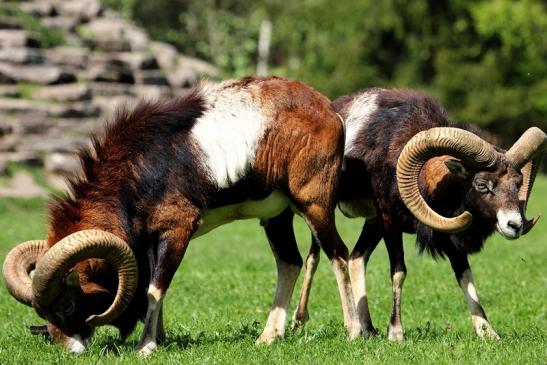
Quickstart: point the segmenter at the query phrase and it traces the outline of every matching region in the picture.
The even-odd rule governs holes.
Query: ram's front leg
[[[167,290],[187,248],[189,240],[195,229],[193,224],[183,228],[179,228],[170,230],[162,234],[156,248],[154,253],[156,258],[152,264],[151,277],[147,295],[148,299],[148,307],[144,325],[144,329],[139,342],[137,346],[137,350],[140,356],[148,356],[157,348],[158,343],[162,341],[164,336],[162,312],[162,304]]]
[[[473,277],[466,254],[451,254],[449,258],[457,280],[466,299],[471,316],[475,333],[482,338],[487,337],[496,340],[500,338],[488,321],[484,310],[480,303],[476,288],[474,284]]]

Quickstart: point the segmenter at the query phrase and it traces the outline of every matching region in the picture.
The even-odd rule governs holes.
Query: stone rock
[[[116,83],[134,84],[135,82],[134,76],[130,70],[124,68],[114,67],[109,67],[105,65],[94,65],[91,66],[81,74],[81,77],[89,81]]]
[[[50,109],[50,116],[58,118],[83,118],[96,117],[100,116],[101,112],[100,106],[94,103],[84,102],[73,102],[69,103],[64,103],[60,105],[55,106]]]
[[[131,50],[136,51],[143,51],[147,49],[150,40],[148,36],[142,29],[138,28],[131,24],[126,28],[125,38],[130,42]]]
[[[194,84],[202,77],[207,77],[216,78],[219,74],[218,70],[210,64],[204,61],[195,58],[183,56],[179,56],[177,65],[172,71],[166,71],[170,84],[176,87],[188,87]]]
[[[13,131],[13,129],[11,123],[7,122],[4,118],[0,118],[0,137],[3,137],[12,133]]]
[[[55,7],[52,2],[45,0],[38,0],[31,2],[25,2],[21,4],[20,9],[26,12],[40,17],[45,16],[53,16],[57,15],[57,11]]]
[[[0,176],[6,176],[8,171],[8,161],[5,159],[0,159]]]
[[[0,85],[0,97],[4,97],[15,98],[20,96],[20,92],[18,86],[14,85]]]
[[[22,28],[21,24],[17,18],[13,17],[0,16],[0,29],[11,29],[13,30],[22,29]]]
[[[48,59],[52,62],[59,65],[66,65],[73,66],[77,68],[83,68],[87,67],[89,56],[89,50],[79,47],[62,46],[60,47],[53,48],[45,51]]]
[[[42,65],[38,66],[14,65],[6,63],[0,63],[0,75],[14,80],[18,82],[24,82],[45,85],[67,83],[76,81],[76,78],[74,74],[64,71],[61,67],[55,66],[50,66]]]
[[[78,101],[91,100],[91,89],[86,84],[76,83],[66,84],[47,86],[40,88],[32,93],[32,98],[42,100],[60,102],[69,102]]]
[[[126,83],[102,82],[89,82],[88,84],[94,96],[134,96],[134,86]]]
[[[47,133],[50,129],[54,122],[41,113],[29,113],[27,112],[23,118],[17,118],[11,122],[12,128],[14,133],[23,136],[29,134],[43,134]]]
[[[31,166],[42,167],[43,165],[43,160],[36,155],[35,153],[31,152],[11,152],[7,153],[2,153],[2,155],[5,160],[20,164]],[[1,145],[1,140],[0,143]]]
[[[175,68],[177,64],[179,55],[175,47],[169,44],[162,42],[150,42],[150,48],[152,52],[157,60],[161,68],[167,70],[171,70]]]
[[[159,68],[158,64],[154,56],[148,53],[135,51],[136,52],[124,52],[102,53],[98,53],[94,54],[90,57],[90,61],[94,63],[123,68],[131,70],[155,70]]]
[[[20,136],[11,134],[0,138],[0,153],[1,151],[3,156],[6,152],[12,152],[16,151],[16,149],[20,141]]]
[[[156,100],[164,98],[172,98],[174,95],[172,90],[170,87],[158,85],[135,85],[134,88],[136,98],[147,100]]]
[[[97,97],[93,100],[98,104],[99,104],[104,114],[107,118],[111,118],[118,109],[123,108],[130,110],[137,104],[138,98],[130,96],[123,96],[119,96],[103,97]]]
[[[11,47],[29,47],[40,48],[40,41],[36,37],[32,35],[28,32],[24,30],[10,29],[0,30],[0,48]]]
[[[79,171],[81,167],[77,156],[73,154],[61,153],[56,152],[50,154],[45,157],[44,162],[44,168],[46,172],[51,173],[59,174],[67,176],[74,175]]]
[[[0,84],[10,84],[12,85],[17,83],[17,82],[13,77],[6,73],[2,71],[1,67],[0,69]]]
[[[99,17],[103,13],[104,9],[100,2],[96,0],[65,0],[59,2],[56,7],[59,14],[71,18],[76,19],[81,22],[87,22],[94,18]]]
[[[101,50],[107,52],[125,52],[131,50],[131,46],[128,40],[122,39],[95,38],[91,39],[85,40],[89,47],[95,50]]]
[[[146,70],[142,71],[136,71],[134,74],[136,84],[153,85],[158,85],[169,86],[169,82],[165,75],[164,75],[162,71],[158,70]]]
[[[46,59],[41,49],[34,48],[18,47],[5,47],[0,49],[0,62],[7,62],[21,64],[39,64],[43,63]]]
[[[180,87],[178,88],[174,88],[173,91],[175,97],[183,97],[189,95],[189,94],[192,89],[191,87],[183,88],[185,87]]]
[[[128,24],[121,19],[115,18],[98,18],[81,27],[80,33],[88,45],[92,48],[97,48],[109,52],[122,52],[131,50],[131,45],[126,36]]]
[[[51,153],[55,152],[68,153],[76,153],[78,149],[86,145],[86,139],[82,137],[69,136],[65,135],[55,136],[45,136],[41,134],[32,134],[24,137],[17,146],[17,151],[20,152]]]
[[[96,132],[102,127],[103,123],[103,118],[56,118],[55,123],[49,131],[50,135],[60,135],[68,131],[73,135],[79,136],[84,138],[88,137],[90,133]]]
[[[46,26],[60,31],[67,32],[74,32],[77,26],[80,24],[78,19],[73,17],[63,16],[56,16],[54,17],[45,17],[41,18],[41,23]]]
[[[24,114],[25,116],[30,115],[42,116],[43,117],[47,116],[49,108],[47,104],[41,102],[29,100],[22,99],[8,98],[0,98],[0,112],[7,114]]]
[[[217,78],[220,74],[217,68],[207,62],[196,58],[179,55],[174,46],[161,42],[152,42],[150,46],[151,51],[155,56],[160,66],[165,73],[171,85],[175,87],[187,87],[192,85],[202,77]]]

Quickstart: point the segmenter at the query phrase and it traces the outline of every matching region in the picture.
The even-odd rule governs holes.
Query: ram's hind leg
[[[318,205],[312,204],[302,211],[303,215],[319,244],[322,248],[330,261],[337,281],[342,307],[344,319],[344,323],[348,332],[348,339],[352,340],[358,337],[361,331],[358,317],[356,311],[347,264],[348,256],[348,250],[339,236],[335,226],[334,215],[334,211],[329,211]]]
[[[468,260],[466,255],[458,253],[452,254],[452,253],[448,255],[455,275],[465,297],[471,314],[472,322],[475,332],[480,337],[486,337],[494,339],[498,339],[500,338],[488,321],[484,310],[480,303],[479,298],[474,283],[472,274]]]
[[[366,267],[370,256],[378,244],[382,237],[381,228],[377,220],[371,219],[367,219],[356,244],[350,256],[349,263],[349,269],[353,293],[356,304],[357,311],[362,330],[365,336],[377,335],[377,331],[373,326],[370,314],[366,286]]]
[[[309,253],[306,259],[305,266],[305,271],[299,303],[294,313],[293,317],[294,323],[291,329],[296,330],[305,324],[309,320],[308,305],[309,297],[313,280],[313,277],[317,268],[320,258],[320,247],[313,235]]]
[[[401,311],[402,291],[407,272],[404,257],[404,253],[402,237],[402,232],[389,221],[384,219],[383,224],[384,239],[390,262],[390,266],[392,285],[392,311],[390,321],[388,327],[388,339],[392,341],[403,341],[403,328],[401,316]]]
[[[260,337],[257,339],[257,343],[270,343],[275,339],[284,335],[287,311],[291,296],[302,265],[302,259],[297,246],[292,225],[294,213],[288,208],[284,212],[264,223],[264,228],[276,260],[278,280],[276,291],[271,310],[264,330]]]

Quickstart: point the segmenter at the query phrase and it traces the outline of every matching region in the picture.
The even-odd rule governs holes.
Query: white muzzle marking
[[[498,232],[508,239],[515,239],[519,237],[522,233],[523,227],[523,222],[521,214],[518,210],[499,210],[496,215],[497,217],[497,221],[496,228]]]
[[[80,336],[79,335],[75,335],[72,337],[70,337],[67,343],[67,347],[71,353],[80,353],[84,352],[88,343],[88,340],[82,340]]]

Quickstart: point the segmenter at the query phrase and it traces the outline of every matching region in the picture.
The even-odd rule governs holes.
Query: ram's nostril
[[[507,225],[511,228],[516,231],[520,230],[520,229],[522,226],[522,224],[509,220],[511,221],[508,221]]]

